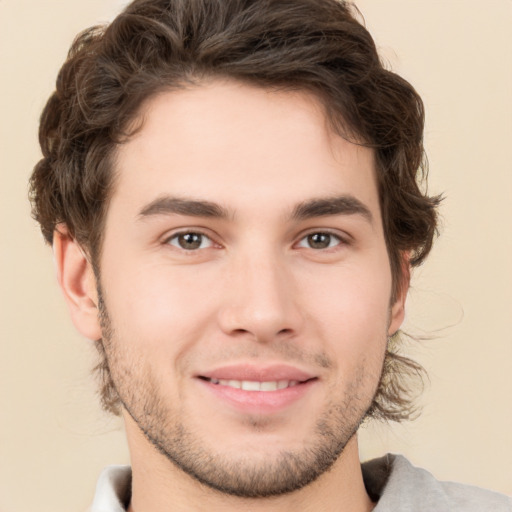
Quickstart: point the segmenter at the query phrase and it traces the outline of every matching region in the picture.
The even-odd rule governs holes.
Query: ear
[[[405,303],[410,284],[410,254],[407,252],[403,252],[401,259],[401,272],[398,277],[399,281],[395,299],[391,306],[390,315],[390,321],[388,329],[388,336],[392,336],[398,331],[404,320],[405,314]]]
[[[68,305],[74,325],[81,334],[93,341],[102,338],[97,305],[98,301],[94,272],[82,249],[70,235],[65,225],[61,224],[54,230],[53,243],[53,248],[58,282]]]

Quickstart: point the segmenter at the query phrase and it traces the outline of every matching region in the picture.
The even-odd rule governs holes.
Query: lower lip
[[[283,389],[274,391],[249,391],[218,384],[214,384],[209,381],[198,379],[199,383],[201,384],[217,397],[223,400],[240,411],[248,413],[267,414],[274,413],[284,409],[304,397],[311,389],[318,380],[314,379]]]

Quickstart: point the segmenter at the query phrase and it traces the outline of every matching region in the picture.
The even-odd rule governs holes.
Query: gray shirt
[[[512,512],[512,499],[501,494],[471,486],[450,482],[439,482],[428,472],[414,466],[403,456],[389,454],[383,457],[362,464],[363,476],[367,491],[373,501],[378,503],[373,512]],[[99,478],[93,503],[89,512],[125,512],[130,498],[131,486],[131,470],[129,466],[110,466],[104,470]]]
[[[402,455],[388,455],[362,464],[364,482],[368,493],[373,501],[379,501],[373,512],[512,512],[512,499],[501,494],[473,486],[450,482],[442,482],[435,479],[432,474],[425,470],[414,466]]]

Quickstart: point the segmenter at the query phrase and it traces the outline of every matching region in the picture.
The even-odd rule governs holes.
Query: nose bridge
[[[291,270],[287,264],[285,255],[274,248],[253,247],[248,250],[232,256],[226,285],[228,289],[226,294],[228,298],[221,312],[221,323],[223,330],[230,333],[247,332],[260,341],[270,340],[279,334],[296,332],[299,328],[300,316],[295,300],[296,296],[294,292],[295,284]]]

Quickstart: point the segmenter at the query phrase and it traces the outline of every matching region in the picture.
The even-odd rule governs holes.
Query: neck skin
[[[171,463],[150,444],[130,417],[125,413],[125,421],[132,466],[132,497],[128,512],[167,512],[171,509],[175,512],[207,511],[212,512],[311,512],[320,510],[328,512],[370,512],[375,506],[367,494],[363,482],[356,435],[349,441],[340,457],[330,470],[320,476],[317,480],[300,490],[279,497],[251,499],[235,497],[223,494],[209,488],[198,482]]]

